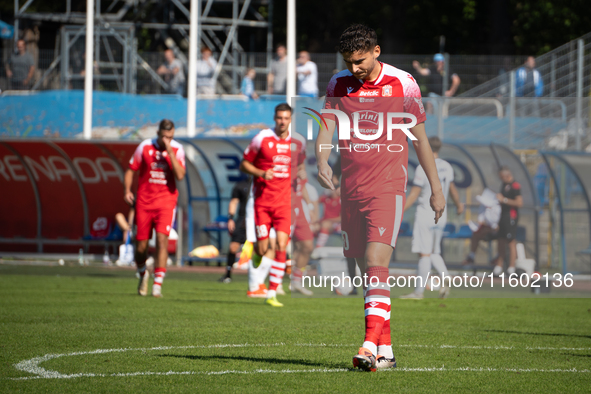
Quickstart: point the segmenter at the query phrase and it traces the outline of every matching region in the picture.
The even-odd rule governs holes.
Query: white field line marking
[[[58,354],[48,354],[22,361],[14,365],[17,370],[33,374],[38,376],[11,378],[15,380],[46,379],[66,379],[82,377],[111,377],[155,375],[212,375],[235,374],[271,373],[340,372],[349,371],[349,369],[320,369],[298,370],[266,370],[260,369],[252,371],[237,371],[233,370],[202,372],[193,371],[177,372],[173,371],[165,372],[146,372],[103,374],[86,373],[70,374],[63,374],[59,372],[45,369],[38,364],[57,358],[72,356],[101,354],[134,351],[150,351],[180,349],[242,348],[249,347],[269,347],[286,346],[286,343],[262,344],[221,344],[194,346],[166,346],[147,348],[128,348],[106,349]],[[507,350],[580,350],[587,351],[591,348],[580,348],[530,347],[520,348],[501,346],[464,346],[442,345],[399,345],[394,347],[419,348],[464,349]],[[549,370],[537,369],[521,369],[465,368],[447,369],[443,368],[399,368],[395,370],[409,372],[418,371],[474,371],[493,372],[498,371],[521,372],[570,372],[587,373],[591,370],[563,369],[553,369]],[[354,347],[354,344],[323,344],[301,343],[292,346],[311,347]]]

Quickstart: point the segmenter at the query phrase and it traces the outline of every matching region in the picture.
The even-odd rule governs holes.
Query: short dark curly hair
[[[373,29],[361,24],[354,24],[347,28],[340,36],[338,49],[341,54],[346,53],[353,53],[359,51],[366,52],[372,50],[377,44],[377,34]]]

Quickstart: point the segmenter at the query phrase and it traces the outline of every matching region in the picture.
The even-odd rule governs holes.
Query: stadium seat
[[[399,231],[399,237],[411,237],[412,235],[412,230],[409,222],[402,222]]]
[[[469,226],[467,225],[462,225],[457,232],[454,233],[446,236],[449,238],[451,238],[464,239],[471,238],[472,234],[472,232]]]
[[[447,223],[445,227],[443,233],[444,236],[447,237],[455,233],[456,231],[456,227],[454,224],[450,223]]]

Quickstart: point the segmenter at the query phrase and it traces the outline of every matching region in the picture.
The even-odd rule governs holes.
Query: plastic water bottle
[[[103,257],[103,261],[104,265],[110,265],[110,256],[108,250],[109,249],[105,249],[105,251]]]
[[[84,259],[83,250],[81,247],[79,250],[79,254],[78,261],[80,266],[84,266]]]

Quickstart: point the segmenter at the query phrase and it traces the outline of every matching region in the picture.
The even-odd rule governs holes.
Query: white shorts
[[[254,244],[257,240],[255,229],[254,208],[254,199],[252,189],[252,185],[251,187],[250,194],[246,206],[246,216],[245,216],[246,234],[247,241],[248,241]],[[274,228],[271,228],[269,232],[269,238],[276,238],[276,234]]]
[[[412,245],[412,253],[429,254],[441,254],[441,242],[446,222],[447,217],[442,217],[436,225],[434,222],[434,212],[421,212],[417,211],[413,228]]]

